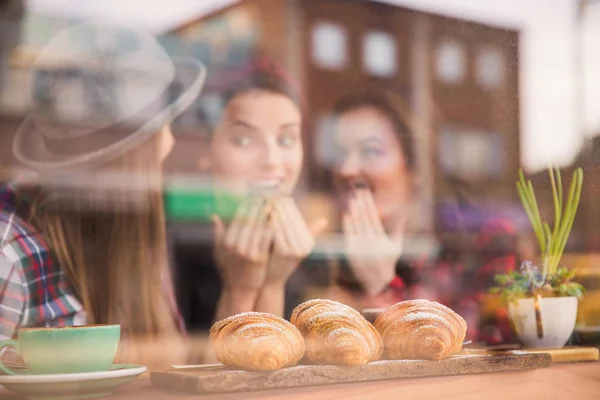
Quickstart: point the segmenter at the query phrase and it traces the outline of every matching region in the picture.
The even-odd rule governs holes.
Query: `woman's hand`
[[[302,260],[312,252],[315,242],[315,237],[327,227],[327,220],[321,219],[308,226],[291,197],[281,199],[274,199],[271,221],[274,231],[274,242],[265,283],[259,295],[256,305],[256,311],[266,312],[283,317],[285,300],[285,284]]]
[[[282,317],[286,282],[300,263],[313,249],[315,242],[314,237],[322,232],[327,224],[327,220],[320,220],[308,227],[291,197],[269,201],[262,199],[254,199],[247,205],[240,209],[230,226],[226,230],[219,217],[214,217],[216,243],[215,254],[224,282],[224,288],[217,310],[217,318],[221,319],[240,312],[251,311],[269,312]]]
[[[219,216],[213,216],[215,236],[215,258],[222,275],[224,289],[236,292],[258,292],[265,282],[269,258],[269,250],[273,240],[274,231],[268,220],[268,211],[265,206],[265,199],[253,198],[240,206],[231,224],[226,228]]]
[[[370,295],[379,294],[394,278],[396,264],[402,253],[405,221],[400,221],[392,232],[386,233],[376,208],[374,200],[370,191],[366,189],[360,189],[353,193],[349,201],[348,209],[343,216],[343,227],[346,252],[351,269],[361,284],[365,292]]]
[[[308,225],[291,197],[274,199],[273,204],[272,223],[274,230],[274,240],[272,253],[265,283],[267,285],[279,284],[284,285],[303,259],[309,255],[313,250],[315,243],[315,237],[322,233],[327,226],[328,222],[326,219],[320,219],[309,225]]]

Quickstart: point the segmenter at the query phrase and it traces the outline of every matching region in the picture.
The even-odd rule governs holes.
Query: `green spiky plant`
[[[574,171],[567,196],[565,201],[560,169],[549,167],[549,171],[554,207],[554,222],[553,226],[542,220],[533,186],[530,180],[526,181],[523,172],[519,170],[519,179],[517,183],[517,190],[521,201],[539,244],[541,269],[530,261],[525,261],[519,271],[494,276],[497,286],[491,289],[491,293],[499,293],[507,301],[532,296],[539,294],[545,297],[554,296],[574,296],[581,297],[585,290],[579,283],[573,282],[576,273],[560,264],[574,221],[580,201],[583,179],[583,171],[580,167]]]

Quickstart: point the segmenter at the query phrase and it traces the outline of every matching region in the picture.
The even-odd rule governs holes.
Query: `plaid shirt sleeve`
[[[73,294],[67,279],[63,272],[58,269],[52,258],[48,249],[35,242],[34,237],[22,237],[3,246],[0,256],[0,338],[9,338],[15,335],[19,328],[26,327],[82,325],[86,323],[86,317],[82,306]],[[24,246],[23,240],[29,241],[36,250]]]
[[[14,205],[14,192],[10,186],[0,186],[0,340],[13,337],[21,327],[73,326],[87,324],[87,317],[82,305],[75,295],[65,273],[60,268],[43,236],[31,226],[17,216]],[[170,275],[166,272],[162,277],[163,293],[167,298],[180,332],[185,333],[185,326],[178,310],[170,280]]]
[[[22,281],[22,275],[16,272],[19,267],[5,255],[0,252],[0,292],[2,297],[0,299],[0,340],[4,340],[13,337],[17,329],[23,322],[25,312],[27,288],[25,282]]]
[[[64,273],[58,266],[42,235],[17,216],[14,208],[10,191],[0,191],[0,338],[13,337],[19,328],[24,327],[79,325],[86,323],[86,317],[82,306],[76,298]]]
[[[39,253],[19,254],[23,249],[18,246],[10,245],[3,248],[3,253],[0,257],[0,337],[5,338],[13,336],[20,327],[58,326],[81,325],[86,323],[86,317],[82,306],[73,294],[67,280],[62,271],[58,270],[52,262],[47,249],[40,249]]]

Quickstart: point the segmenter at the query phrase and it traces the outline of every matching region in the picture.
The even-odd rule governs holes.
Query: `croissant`
[[[302,359],[305,349],[304,339],[298,329],[288,321],[268,313],[249,312],[232,316],[215,323],[210,330],[210,337],[217,359],[223,364],[232,366],[247,370],[260,371],[272,371],[296,365]]]
[[[357,311],[341,303],[330,300],[314,299],[301,304],[293,310],[290,321],[298,328],[305,338],[306,346],[305,358],[309,362],[315,364],[349,365],[359,365],[378,360],[383,350],[383,343],[379,334],[372,325]]]
[[[466,332],[467,325],[464,319],[451,309],[439,303],[426,300],[411,300],[398,303],[390,307],[377,317],[374,323],[375,327],[381,335],[384,343],[384,356],[389,359],[415,359],[440,360],[460,351]]]

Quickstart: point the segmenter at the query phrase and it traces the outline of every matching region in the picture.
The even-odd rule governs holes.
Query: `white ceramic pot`
[[[538,337],[534,299],[528,298],[509,303],[508,314],[517,335],[524,345],[530,348],[561,348],[566,344],[574,329],[577,315],[578,301],[578,297],[555,297],[551,298],[540,298],[540,304],[541,318],[543,329],[543,337]]]

